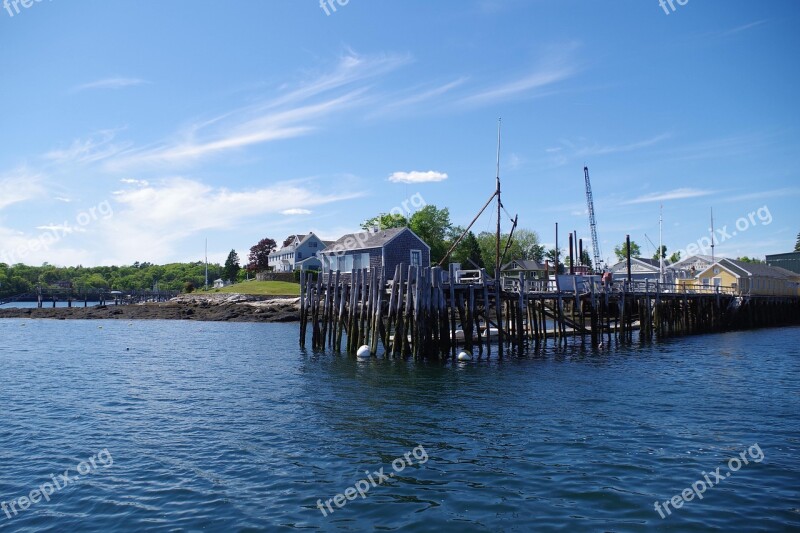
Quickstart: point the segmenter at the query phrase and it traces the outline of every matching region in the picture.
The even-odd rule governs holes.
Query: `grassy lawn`
[[[211,289],[208,291],[195,291],[200,294],[229,293],[234,293],[256,295],[287,296],[299,296],[300,289],[300,285],[296,283],[277,281],[248,281],[228,286],[220,289]]]

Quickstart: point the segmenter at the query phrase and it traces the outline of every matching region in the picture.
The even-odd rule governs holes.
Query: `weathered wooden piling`
[[[372,355],[384,354],[389,357],[440,358],[454,357],[459,349],[490,355],[495,347],[499,356],[506,350],[523,354],[531,342],[536,348],[551,341],[558,345],[585,344],[587,337],[594,349],[615,338],[618,342],[631,343],[637,330],[640,342],[671,336],[800,323],[800,300],[796,297],[759,297],[720,291],[694,293],[680,292],[657,282],[635,283],[625,281],[614,288],[590,284],[582,290],[576,285],[549,292],[547,284],[536,285],[520,276],[511,290],[503,290],[500,282],[481,270],[478,280],[460,281],[453,266],[448,270],[399,264],[392,274],[380,269],[330,273],[313,278],[311,274],[301,277],[300,320],[300,343],[303,347],[310,333],[313,349],[341,351],[344,342],[346,353],[354,353],[365,344]]]

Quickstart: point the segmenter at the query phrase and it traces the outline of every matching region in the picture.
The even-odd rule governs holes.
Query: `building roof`
[[[774,254],[770,254],[766,255],[767,261],[775,259],[789,259],[800,258],[800,252],[790,252]]]
[[[711,256],[698,254],[687,257],[676,262],[669,264],[667,268],[674,269],[679,269],[683,268],[687,264],[696,262],[701,261],[709,265],[714,262],[714,258]]]
[[[795,280],[798,276],[798,274],[779,267],[775,267],[760,263],[751,263],[725,258],[718,261],[702,272],[698,276],[703,274],[713,268],[715,264],[725,268],[739,277],[746,277],[753,276]]]
[[[312,232],[306,234],[298,234],[290,235],[286,240],[292,239],[291,240],[288,245],[272,252],[270,255],[277,255],[291,252],[308,241],[311,237],[315,237],[326,245],[327,241],[323,241]]]
[[[652,259],[640,257],[631,257],[631,263],[640,263],[652,268],[656,272],[659,268],[659,261]],[[627,261],[623,260],[613,265],[608,269],[613,272],[614,272],[626,269],[627,265]]]
[[[538,271],[545,270],[545,267],[541,265],[541,264],[534,260],[513,260],[501,267],[501,271],[517,270],[528,271]]]
[[[648,264],[657,268],[659,267],[660,263],[658,259],[647,258],[641,257],[635,257],[631,259],[633,259],[637,260],[637,261]]]
[[[403,232],[407,231],[419,239],[426,247],[431,248],[426,243],[407,227],[401,228],[393,228],[381,230],[366,230],[356,233],[345,234],[322,251],[322,253],[332,253],[344,251],[361,250],[382,248]]]

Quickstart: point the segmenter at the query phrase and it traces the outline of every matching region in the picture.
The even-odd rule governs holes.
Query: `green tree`
[[[667,246],[665,245],[661,245],[660,247],[661,251],[660,255],[658,250],[654,253],[653,258],[655,260],[659,260],[660,258],[665,259],[666,259],[667,255]]]
[[[671,255],[669,259],[669,263],[672,264],[679,262],[681,258],[681,253],[680,251],[676,251]]]
[[[86,280],[86,286],[90,288],[102,289],[106,289],[110,286],[108,282],[100,273],[94,273],[89,276]]]
[[[581,254],[581,264],[590,268],[591,269],[593,265],[588,251],[587,250],[583,250]]]
[[[542,262],[545,254],[545,248],[540,242],[539,236],[535,231],[522,228],[517,230],[513,235],[513,241],[509,254],[516,245],[515,254],[511,257],[507,257],[507,259],[515,259],[534,260],[538,262]]]
[[[239,271],[241,268],[239,264],[239,257],[235,250],[232,249],[229,254],[226,260],[223,270],[223,279],[228,280],[232,282],[236,282]]]
[[[766,262],[757,258],[751,258],[747,256],[741,256],[743,257],[738,257],[737,260],[742,262],[749,263],[758,264],[762,264]]]
[[[253,269],[257,271],[263,271],[268,269],[268,256],[276,247],[276,242],[270,238],[264,238],[255,245],[250,248],[249,262]]]
[[[480,268],[484,268],[485,266],[480,245],[474,233],[470,230],[464,237],[459,244],[454,250],[451,255],[451,261],[457,263],[461,263],[463,268],[473,268],[472,262]],[[463,233],[463,229],[457,228],[459,230],[454,238],[456,239]]]
[[[615,247],[614,252],[620,262],[627,259],[627,242],[623,242],[622,244]],[[631,257],[639,257],[641,254],[641,250],[639,245],[635,241],[631,241],[630,246]]]
[[[794,250],[796,252],[800,252],[800,233],[798,233],[797,239]]]
[[[410,229],[431,247],[431,263],[439,263],[449,248],[447,240],[448,235],[451,234],[452,226],[450,219],[448,208],[439,209],[434,205],[427,205],[413,214],[409,222]]]
[[[505,255],[504,261],[507,262],[513,260],[534,260],[538,262],[543,262],[545,255],[545,248],[540,244],[538,235],[535,231],[524,229],[520,229],[514,232],[511,244]],[[477,238],[485,265],[491,273],[495,269],[496,248],[496,233],[487,231],[479,233]],[[509,237],[509,233],[502,233],[500,250],[502,255]]]
[[[409,226],[409,222],[407,218],[399,214],[381,214],[364,221],[361,225],[361,229],[368,230],[376,226],[382,229],[400,228]]]
[[[546,252],[544,258],[548,260],[552,266],[553,265],[556,264],[556,248],[552,248]],[[564,253],[562,249],[558,253],[558,273],[563,274],[565,270],[563,260],[564,262]]]

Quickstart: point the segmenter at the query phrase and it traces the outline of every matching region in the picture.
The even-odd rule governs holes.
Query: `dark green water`
[[[0,320],[0,499],[9,511],[0,511],[0,531],[272,531],[281,529],[451,531],[614,531],[799,530],[800,522],[800,328],[700,336],[594,354],[571,350],[465,364],[356,359],[299,351],[296,325],[174,322],[108,322]],[[720,467],[723,480],[662,518],[654,508]],[[21,511],[19,500],[63,473],[81,477]],[[382,468],[390,480],[370,484],[351,500],[334,498]],[[731,473],[729,459],[744,452],[749,462]]]

